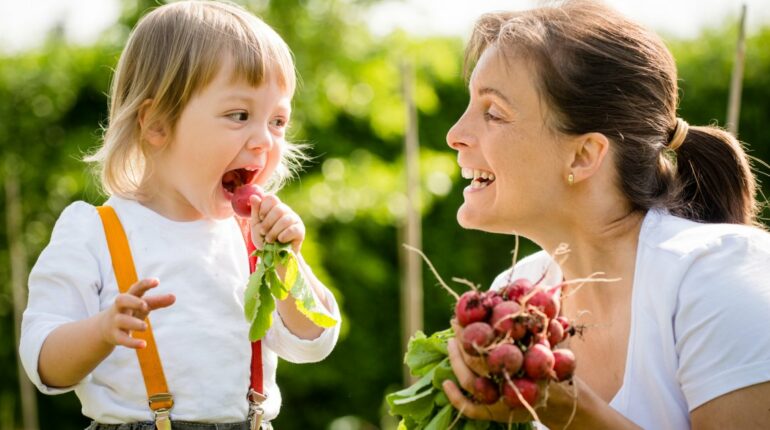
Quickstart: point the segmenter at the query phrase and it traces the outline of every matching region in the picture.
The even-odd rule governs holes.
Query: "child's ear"
[[[165,145],[168,134],[165,125],[154,117],[152,110],[152,99],[148,99],[144,101],[139,109],[138,118],[142,138],[152,145],[159,147]]]
[[[607,155],[609,148],[609,140],[604,134],[593,132],[581,135],[576,137],[574,143],[574,151],[569,174],[572,174],[574,183],[590,178],[599,171]]]

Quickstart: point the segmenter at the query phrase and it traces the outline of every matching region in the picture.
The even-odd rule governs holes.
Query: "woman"
[[[541,421],[550,428],[613,428],[681,429],[688,428],[759,428],[770,424],[770,279],[770,235],[758,227],[754,177],[743,149],[733,136],[715,127],[693,127],[677,116],[677,78],[674,59],[658,37],[605,6],[593,2],[575,1],[525,12],[486,14],[478,20],[466,53],[466,63],[474,67],[469,81],[470,101],[467,110],[447,134],[448,145],[457,151],[464,178],[472,179],[457,216],[462,227],[525,236],[549,251],[566,241],[571,249],[569,257],[558,269],[567,280],[601,271],[621,281],[565,291],[563,313],[572,319],[579,314],[587,329],[566,346],[575,352],[578,364],[573,386],[552,383],[546,407],[537,409]],[[452,381],[443,386],[453,405],[471,419],[531,421],[525,409],[511,411],[502,402],[489,407],[471,402]],[[472,393],[473,372],[455,342],[450,343],[450,358],[461,387]],[[519,264],[545,266],[552,260],[542,251]],[[508,277],[501,274],[493,289]]]

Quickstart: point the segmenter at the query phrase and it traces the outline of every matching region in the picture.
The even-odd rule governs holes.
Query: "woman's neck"
[[[618,208],[613,211],[596,209],[581,212],[580,218],[565,222],[562,226],[550,229],[538,242],[545,250],[552,253],[560,244],[565,243],[569,246],[569,253],[560,265],[566,280],[584,278],[596,272],[603,272],[602,278],[620,278],[629,282],[633,276],[639,235],[644,217],[644,212],[627,208]],[[562,260],[557,255],[557,261]]]

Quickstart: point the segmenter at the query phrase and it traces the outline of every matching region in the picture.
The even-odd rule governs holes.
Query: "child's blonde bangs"
[[[233,66],[231,79],[246,82],[256,88],[267,80],[274,80],[291,97],[296,87],[296,76],[293,58],[288,46],[273,29],[240,6],[219,2],[189,1],[161,6],[141,19],[132,33],[120,59],[113,78],[111,93],[109,123],[105,131],[101,148],[84,160],[94,163],[100,174],[102,186],[107,193],[137,199],[142,179],[152,167],[148,149],[143,142],[139,125],[139,111],[146,100],[152,100],[153,117],[144,119],[148,123],[158,122],[170,125],[172,131],[188,101],[211,82],[229,57]],[[274,188],[284,181],[304,157],[300,148],[294,145],[287,145],[283,160],[275,174]]]

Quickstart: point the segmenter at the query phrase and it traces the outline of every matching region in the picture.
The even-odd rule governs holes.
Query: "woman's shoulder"
[[[640,242],[648,247],[657,249],[664,252],[672,253],[681,257],[694,254],[699,255],[714,253],[744,251],[752,254],[770,256],[770,233],[758,227],[735,224],[713,223],[704,223],[678,217],[664,211],[652,210],[646,215],[640,236]]]
[[[563,275],[559,266],[546,251],[541,250],[527,256],[516,262],[514,266],[497,275],[490,288],[492,290],[497,290],[503,287],[512,281],[521,278],[525,278],[534,283],[543,278],[541,282],[545,285],[554,285],[562,281]]]

